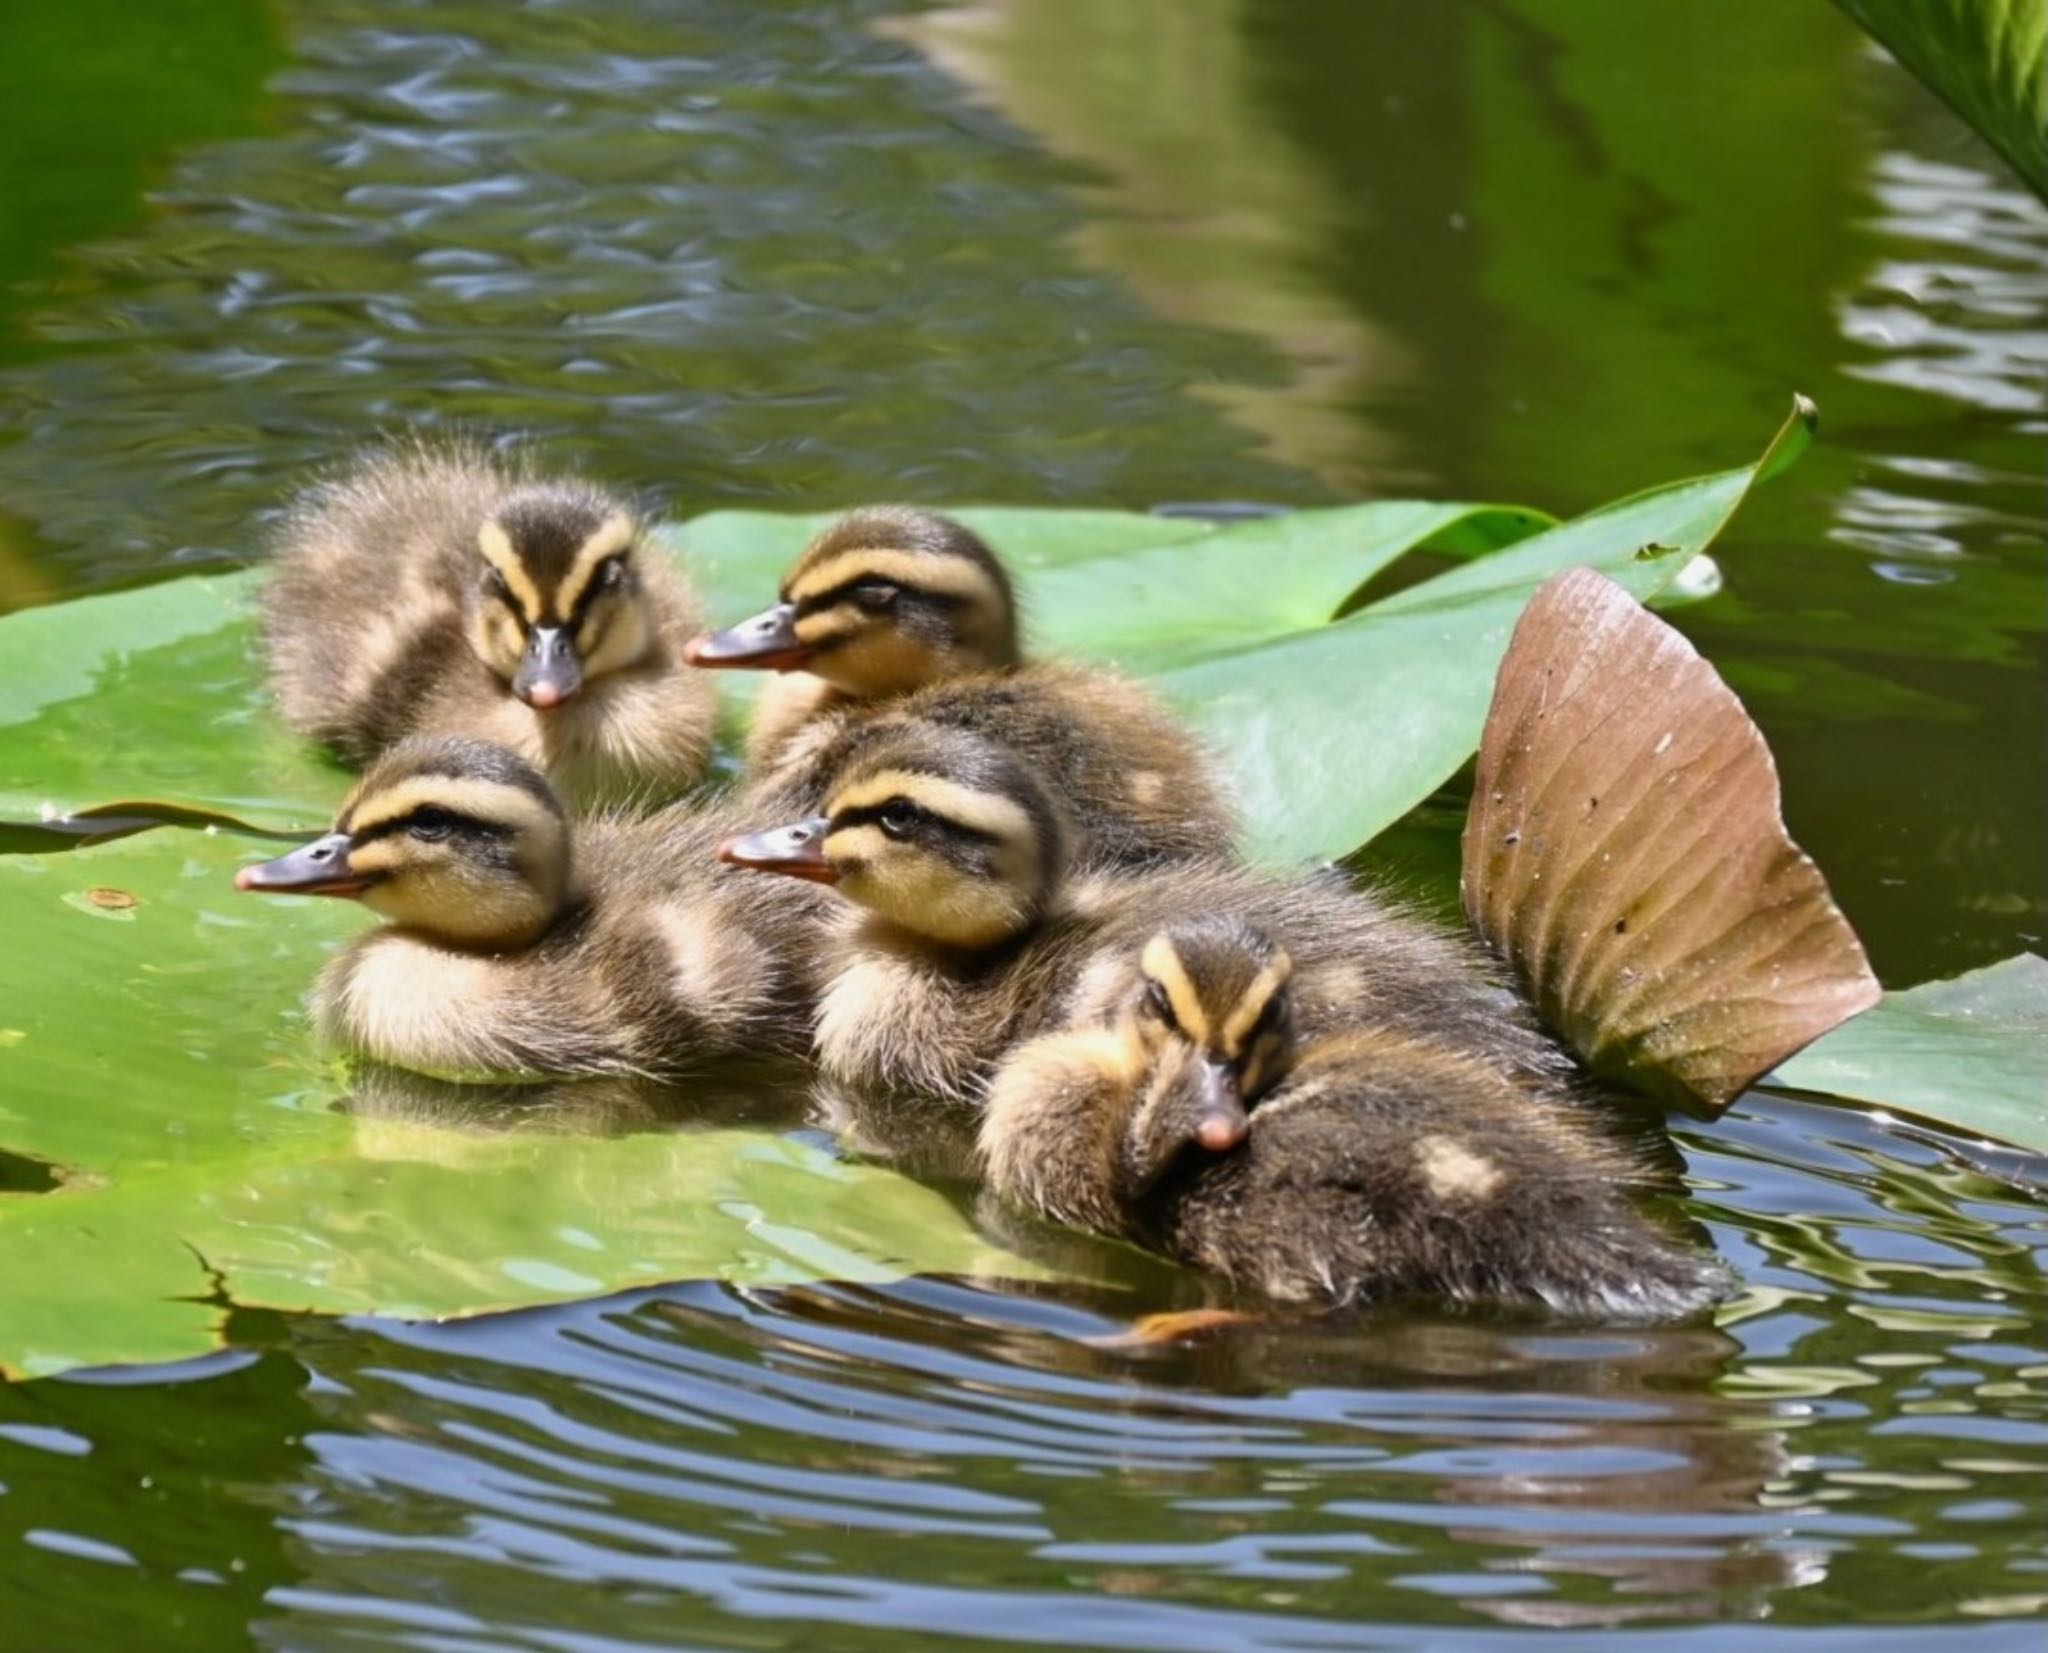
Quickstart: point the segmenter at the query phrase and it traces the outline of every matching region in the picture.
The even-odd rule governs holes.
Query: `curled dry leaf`
[[[1510,962],[1535,1004],[1595,1072],[1668,1101],[1696,1101],[1718,1111],[1760,1076],[1881,996],[1861,946],[1814,865],[1785,832],[1776,770],[1761,733],[1714,669],[1675,631],[1605,576],[1581,567],[1547,581],[1521,617],[1495,683],[1463,842],[1465,909],[1478,932]]]

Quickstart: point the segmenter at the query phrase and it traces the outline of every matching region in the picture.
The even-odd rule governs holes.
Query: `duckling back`
[[[1226,857],[1233,847],[1237,823],[1207,755],[1190,732],[1142,685],[1114,673],[1063,663],[1037,663],[1002,673],[980,673],[939,683],[880,704],[843,703],[815,716],[788,737],[748,790],[763,809],[807,813],[822,807],[833,779],[868,753],[926,728],[961,732],[1004,744],[1035,769],[1070,823],[1077,866],[1135,869]]]
[[[623,500],[585,481],[537,476],[524,462],[496,457],[473,445],[416,442],[375,451],[293,502],[275,539],[273,573],[264,594],[264,629],[270,674],[279,708],[293,726],[361,765],[410,734],[463,734],[491,740],[527,757],[579,804],[672,796],[699,778],[708,759],[714,710],[709,682],[681,666],[681,648],[700,618],[686,584],[665,558],[640,546],[640,526]]]
[[[401,924],[355,939],[328,965],[314,994],[314,1012],[325,1042],[347,1053],[429,1073],[654,1076],[696,1071],[718,1056],[800,1052],[816,990],[813,959],[819,893],[795,885],[764,890],[716,862],[712,851],[731,823],[715,813],[680,804],[651,816],[616,814],[577,823],[573,890],[549,929],[529,946],[495,949],[464,945]]]
[[[1628,1190],[1646,1180],[1644,1168],[1596,1129],[1573,1098],[1515,1083],[1448,1044],[1363,1027],[1309,1047],[1285,1082],[1257,1105],[1244,1144],[1223,1156],[1189,1146],[1130,1207],[1132,1228],[1161,1249],[1270,1300],[1334,1306],[1401,1298],[1528,1308],[1584,1320],[1663,1321],[1700,1313],[1726,1292],[1727,1274],[1712,1258],[1672,1240],[1633,1207]],[[1141,1152],[1148,1132],[1178,1130],[1172,1119],[1135,1118],[1128,1151]]]
[[[305,491],[290,504],[272,546],[273,573],[263,592],[264,638],[275,697],[288,723],[363,765],[410,732],[423,709],[422,697],[444,673],[482,671],[462,642],[463,610],[458,580],[479,525],[505,490],[506,478],[475,449],[420,446],[379,452]]]

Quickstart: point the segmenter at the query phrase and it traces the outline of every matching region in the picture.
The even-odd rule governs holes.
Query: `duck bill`
[[[271,861],[244,866],[236,873],[235,884],[238,890],[275,894],[311,895],[356,898],[367,888],[369,880],[352,875],[348,866],[349,835],[335,832]]]
[[[691,665],[708,669],[745,669],[787,671],[804,667],[815,651],[801,640],[796,630],[795,605],[784,601],[726,629],[699,634],[685,646],[685,660]]]
[[[839,872],[825,857],[824,846],[830,823],[825,817],[815,817],[808,820],[728,839],[718,847],[718,859],[728,864],[777,873],[827,885],[838,882]]]
[[[1225,1064],[1208,1062],[1203,1064],[1193,1134],[1194,1141],[1203,1149],[1213,1152],[1225,1152],[1237,1146],[1248,1135],[1249,1119],[1236,1074]]]
[[[527,648],[512,681],[512,690],[521,700],[541,711],[549,710],[573,698],[583,686],[583,668],[573,643],[563,627],[534,627],[529,634]]]

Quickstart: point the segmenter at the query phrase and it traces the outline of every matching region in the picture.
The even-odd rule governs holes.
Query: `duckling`
[[[361,765],[409,734],[466,734],[505,745],[542,770],[579,805],[670,799],[703,775],[711,747],[715,699],[705,679],[681,666],[682,645],[701,620],[686,580],[647,543],[643,526],[625,500],[586,481],[546,477],[471,445],[421,443],[379,450],[299,498],[285,516],[264,598],[264,631],[275,698],[289,723]]]
[[[1073,853],[1074,830],[1051,789],[1023,755],[978,733],[931,724],[899,730],[863,749],[832,786],[822,815],[729,840],[718,853],[732,863],[833,884],[849,902],[823,955],[833,961],[815,1021],[815,1053],[828,1076],[854,1087],[913,1090],[972,1103],[1008,1048],[1051,1027],[1105,1018],[1123,987],[1123,957],[1161,926],[1208,912],[1242,912],[1283,938],[1296,963],[1295,1005],[1311,1033],[1370,1002],[1387,1024],[1420,1033],[1435,1030],[1518,1074],[1553,1075],[1569,1067],[1470,939],[1438,930],[1380,894],[1322,875],[1292,881],[1259,874],[1225,858],[1220,842],[1211,858],[1139,870],[1084,866]]]
[[[388,922],[345,946],[320,975],[311,1006],[323,1042],[354,1056],[435,1073],[540,1073],[565,1076],[672,1074],[708,1051],[753,1052],[799,1042],[812,988],[803,962],[817,896],[801,884],[768,892],[721,869],[710,854],[731,823],[681,805],[647,817],[616,815],[574,823],[542,773],[516,754],[488,743],[440,736],[404,740],[375,762],[343,803],[330,833],[286,855],[238,871],[240,890],[355,898]]]
[[[761,697],[748,745],[752,795],[763,809],[810,813],[822,804],[829,780],[865,749],[925,722],[999,737],[1041,770],[1069,813],[1076,855],[1088,863],[1138,866],[1196,857],[1230,841],[1235,825],[1196,742],[1144,687],[1118,674],[1094,668],[1022,660],[1014,589],[1001,561],[976,534],[942,515],[902,507],[874,507],[848,513],[814,539],[785,578],[777,604],[738,625],[693,640],[686,658],[709,668],[772,668],[782,674]]]
[[[980,1136],[992,1192],[1060,1221],[1136,1241],[1220,1277],[1236,1290],[1281,1303],[1339,1306],[1406,1296],[1542,1310],[1578,1320],[1664,1321],[1697,1314],[1726,1293],[1727,1273],[1709,1257],[1675,1242],[1634,1209],[1625,1191],[1648,1180],[1646,1167],[1596,1130],[1570,1086],[1518,1076],[1444,1036],[1386,1025],[1364,1004],[1352,1023],[1304,1040],[1297,1029],[1290,954],[1257,926],[1235,916],[1181,922],[1150,937],[1132,960],[1123,1007],[1114,1021],[1050,1032],[1017,1048],[993,1078]]]

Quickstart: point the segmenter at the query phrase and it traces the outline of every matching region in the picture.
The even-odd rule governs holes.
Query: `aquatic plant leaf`
[[[1376,572],[1414,549],[1469,557],[1510,545],[1554,523],[1545,513],[1517,507],[1390,500],[1355,506],[1298,511],[1228,522],[1114,512],[970,507],[949,512],[985,537],[1017,574],[1030,643],[1038,649],[1156,672],[1170,663],[1329,622]],[[726,511],[693,520],[670,531],[671,542],[709,592],[719,619],[731,620],[773,602],[781,578],[806,541],[833,517]]]
[[[1463,844],[1463,900],[1474,929],[1510,963],[1532,1000],[1596,1072],[1665,1099],[1723,1108],[1760,1076],[1881,996],[1861,946],[1814,865],[1784,829],[1776,770],[1761,733],[1713,668],[1678,633],[1606,576],[1577,568],[1548,580],[1522,615],[1500,670],[1480,749]]]
[[[1370,604],[1333,624],[1277,636],[1159,673],[1157,686],[1201,729],[1230,768],[1251,855],[1279,866],[1342,855],[1375,836],[1448,781],[1478,746],[1496,668],[1524,604],[1550,575],[1574,566],[1597,567],[1641,600],[1660,592],[1719,535],[1755,482],[1783,470],[1806,449],[1816,415],[1801,397],[1762,455],[1751,465],[1638,494],[1473,560]]]
[[[1995,148],[2026,186],[2048,201],[2048,7],[2039,0],[1837,0],[1837,4]]]
[[[1961,976],[1887,994],[1880,1003],[1795,1056],[1767,1078],[1770,1085],[1862,1100],[2048,1154],[2048,959],[2022,954]]]
[[[323,825],[347,783],[342,771],[280,724],[266,704],[254,635],[252,603],[260,575],[250,572],[227,576],[202,576],[20,612],[3,621],[8,668],[0,677],[0,822],[31,826],[141,797],[278,832],[307,832]],[[47,837],[22,847],[53,848]]]
[[[281,726],[264,697],[252,615],[260,572],[199,577],[22,612],[3,621],[11,668],[0,682],[0,852],[49,849],[99,836],[67,818],[115,800],[144,797],[251,830],[301,834],[322,827],[347,784],[343,770]],[[1407,550],[1425,547],[1462,555],[1513,542],[1549,521],[1541,513],[1504,508],[1382,502],[1231,525],[1122,512],[969,508],[957,513],[1002,548],[1020,572],[1025,604],[1040,636],[1056,643],[1068,629],[1084,633],[1105,607],[1090,594],[1095,584],[1113,585],[1123,561],[1175,547],[1220,639],[1245,637],[1244,569],[1255,562],[1268,631],[1320,624],[1375,569]],[[668,531],[717,616],[735,617],[771,601],[781,575],[806,540],[832,517],[720,511]],[[1141,614],[1123,619],[1141,645],[1125,652],[1113,638],[1097,638],[1111,655],[1128,652],[1135,669],[1151,667],[1173,638],[1141,635]],[[755,686],[753,674],[726,674],[720,688],[734,700]]]
[[[177,1358],[216,1346],[228,1304],[335,1313],[468,1314],[688,1277],[783,1283],[821,1278],[883,1280],[914,1271],[1029,1276],[1043,1270],[982,1237],[945,1196],[891,1171],[839,1159],[801,1133],[802,1087],[788,1076],[712,1075],[667,1096],[663,1118],[649,1095],[500,1094],[491,1120],[462,1115],[447,1099],[462,1087],[356,1088],[355,1113],[336,1111],[350,1086],[311,1056],[298,1001],[329,947],[364,921],[345,903],[258,904],[231,889],[233,867],[262,851],[226,837],[170,830],[58,855],[0,857],[0,925],[9,961],[0,1006],[0,1146],[56,1168],[54,1188],[0,1194],[0,1371],[42,1373],[80,1364]],[[781,1130],[729,1123],[765,1111]]]

